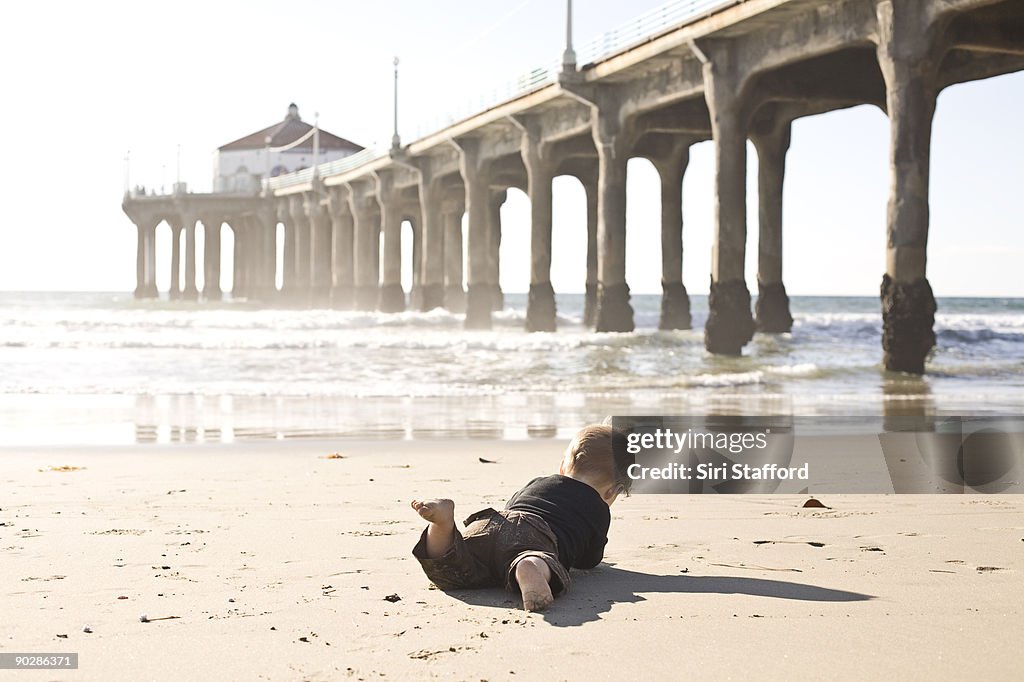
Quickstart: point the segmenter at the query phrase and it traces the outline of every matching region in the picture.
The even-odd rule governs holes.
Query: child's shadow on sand
[[[821,602],[853,602],[874,599],[872,595],[771,579],[725,576],[658,575],[626,570],[612,565],[603,564],[596,569],[577,574],[569,594],[556,600],[551,609],[543,614],[546,621],[557,626],[576,626],[599,619],[600,614],[608,612],[614,604],[645,601],[644,593],[696,593],[741,594],[782,599]],[[449,592],[450,595],[468,604],[506,608],[519,604],[517,597],[501,590],[459,590]]]

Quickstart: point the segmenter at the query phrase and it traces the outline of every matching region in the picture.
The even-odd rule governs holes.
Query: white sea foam
[[[557,333],[525,334],[525,296],[508,295],[506,310],[495,313],[492,331],[465,331],[464,316],[441,310],[392,314],[322,310],[256,310],[227,303],[213,307],[182,303],[139,303],[123,298],[74,296],[36,300],[6,293],[0,296],[0,392],[54,394],[145,394],[368,397],[463,397],[504,395],[625,396],[652,395],[681,397],[734,391],[751,397],[769,390],[788,395],[859,395],[876,400],[882,389],[880,322],[877,299],[794,299],[795,324],[792,335],[756,337],[740,358],[715,357],[704,351],[705,300],[694,296],[693,330],[658,332],[659,297],[633,296],[638,331],[630,334],[596,333],[581,327],[582,297],[559,297]],[[932,391],[979,381],[996,391],[1008,386],[1024,395],[1024,302],[990,300],[941,302],[936,324],[938,347],[929,364]]]
[[[772,375],[799,377],[803,377],[812,376],[823,372],[818,366],[813,363],[799,363],[801,364],[770,366],[765,368],[765,372]]]

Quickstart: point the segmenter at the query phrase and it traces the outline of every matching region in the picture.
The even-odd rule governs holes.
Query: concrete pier
[[[294,195],[289,198],[289,210],[291,217],[291,224],[293,235],[293,251],[291,255],[294,270],[293,281],[291,290],[287,292],[287,299],[294,304],[301,306],[309,305],[311,300],[310,237],[310,224],[302,195]]]
[[[348,186],[350,211],[353,217],[353,278],[354,282],[353,301],[355,309],[367,311],[376,309],[379,296],[378,275],[379,247],[379,237],[381,210],[376,197],[376,183],[369,180],[362,183],[352,183]]]
[[[459,171],[464,184],[465,211],[468,219],[468,268],[465,325],[467,329],[490,329],[492,322],[491,314],[494,306],[493,277],[492,267],[496,267],[496,260],[492,254],[494,205],[490,195],[490,185],[487,170],[481,164],[478,147],[474,139],[458,144],[458,157]]]
[[[886,99],[890,122],[890,197],[888,205],[886,271],[881,285],[884,363],[887,369],[920,374],[924,372],[925,359],[935,344],[934,323],[936,304],[926,273],[926,252],[929,222],[929,180],[931,133],[937,95],[938,55],[936,40],[937,21],[929,11],[934,5],[913,0],[881,0],[876,6],[878,25],[878,60],[886,86]]]
[[[595,166],[594,172],[578,176],[584,187],[586,197],[587,219],[587,236],[586,269],[583,321],[584,325],[592,328],[596,323],[598,279],[598,209],[597,172]]]
[[[422,240],[421,255],[422,261],[420,310],[425,312],[444,306],[444,222],[441,210],[441,191],[428,166],[420,168],[418,189],[422,210]]]
[[[208,301],[219,301],[222,297],[222,291],[220,282],[221,274],[221,233],[223,220],[219,217],[207,216],[201,218],[204,228],[204,286],[202,294],[204,299]]]
[[[180,217],[173,217],[168,220],[171,229],[172,241],[171,266],[169,297],[170,300],[177,300],[182,297],[181,284],[181,246],[183,226]]]
[[[634,329],[633,309],[629,302],[629,290],[625,276],[626,254],[626,179],[628,156],[627,132],[623,130],[622,112],[617,103],[608,103],[607,110],[596,104],[592,117],[592,133],[599,161],[598,192],[598,284],[595,326],[598,332],[628,332]]]
[[[444,244],[444,266],[445,272],[444,307],[451,312],[462,313],[466,311],[466,291],[463,285],[464,274],[463,269],[463,238],[462,227],[464,212],[464,202],[457,199],[450,199],[443,204],[442,213],[445,227]]]
[[[352,308],[354,304],[354,220],[349,201],[349,193],[347,188],[338,188],[328,193],[328,205],[331,222],[332,236],[332,281],[330,297],[332,307],[343,310]]]
[[[252,276],[253,267],[249,261],[252,250],[252,235],[247,217],[237,217],[230,224],[234,232],[233,285],[232,290],[232,298],[238,300],[248,300],[251,294]]]
[[[196,218],[192,216],[182,216],[182,222],[184,226],[185,250],[185,280],[182,298],[186,300],[197,301],[199,293],[196,284]]]
[[[504,189],[493,193],[490,198],[489,211],[486,217],[487,222],[486,235],[486,289],[490,294],[491,307],[492,311],[500,311],[504,309],[504,295],[500,282],[500,248],[502,237],[502,231],[501,208],[507,199],[507,193]]]
[[[315,307],[327,307],[330,302],[332,283],[332,228],[327,208],[319,192],[311,192],[304,197],[304,207],[310,230],[310,261],[308,265],[310,272],[310,304]]]
[[[234,236],[233,275],[232,298],[238,300],[249,298],[249,277],[251,269],[247,261],[249,246],[250,235],[247,228],[247,221],[245,217],[237,217],[230,223]]]
[[[787,295],[782,276],[782,206],[786,156],[790,143],[791,122],[779,121],[765,131],[752,133],[751,137],[758,155],[758,192],[759,214],[758,267],[758,297],[755,307],[756,330],[765,333],[787,333],[791,331],[793,323]]]
[[[662,142],[663,153],[650,158],[659,174],[661,195],[662,300],[659,323],[660,330],[685,330],[691,328],[690,300],[682,278],[683,258],[682,182],[689,160],[689,149],[693,141],[688,138],[676,137]]]
[[[156,298],[158,294],[155,273],[156,258],[155,241],[155,235],[156,225],[151,220],[146,222],[140,222],[136,225],[137,229],[137,253],[136,272],[137,284],[133,295],[137,299]]]
[[[301,195],[294,197],[291,207],[295,229],[295,291],[293,302],[300,307],[308,306],[311,300],[312,278],[312,272],[310,267],[311,257],[311,226],[305,208],[305,200]]]
[[[726,48],[715,49],[695,47],[694,51],[701,62],[705,88],[704,92],[710,117],[715,148],[715,161],[714,241],[712,247],[709,313],[705,328],[705,346],[710,352],[728,355],[740,355],[743,347],[753,336],[754,324],[750,308],[751,301],[744,270],[747,229],[746,212],[746,180],[747,148],[746,113],[739,98],[740,82],[734,53]]]
[[[606,48],[580,68],[569,58],[560,72],[541,71],[510,98],[404,146],[397,139],[390,151],[271,179],[259,195],[191,194],[180,187],[171,195],[126,194],[121,206],[136,226],[136,297],[156,297],[155,268],[155,229],[165,221],[172,229],[170,298],[197,297],[195,221],[185,216],[207,216],[231,227],[236,241],[236,295],[264,301],[275,299],[276,222],[284,224],[282,292],[287,301],[398,311],[406,305],[401,285],[401,221],[414,215],[411,308],[465,310],[467,328],[489,329],[493,311],[502,308],[501,267],[525,268],[527,263],[500,263],[501,206],[511,186],[526,192],[531,202],[527,329],[553,332],[556,318],[552,274],[552,178],[567,174],[580,178],[587,195],[587,239],[584,323],[604,332],[632,332],[635,323],[626,276],[626,177],[629,158],[651,158],[661,178],[661,329],[686,329],[692,324],[683,274],[682,182],[689,145],[711,138],[715,149],[714,193],[700,199],[714,204],[709,313],[704,329],[705,347],[715,354],[739,355],[755,333],[792,333],[793,321],[783,275],[783,188],[793,121],[865,103],[882,108],[890,122],[890,192],[886,222],[886,264],[881,286],[883,363],[889,370],[922,373],[934,344],[935,299],[927,275],[931,125],[939,92],[950,85],[1024,70],[1024,4],[1010,0],[746,0],[654,24],[648,39],[623,43],[613,34]],[[758,299],[754,312],[745,274],[747,140],[753,141],[758,157]],[[219,297],[214,263],[220,239],[205,221],[204,299]],[[185,282],[180,276],[182,233],[185,239]],[[469,225],[465,244],[461,243],[461,211]]]
[[[378,292],[377,308],[383,312],[403,312],[406,308],[405,294],[401,282],[401,240],[402,210],[394,185],[393,175],[391,171],[383,171],[376,174],[376,197],[381,217],[381,227],[383,242],[382,264],[380,286]]]
[[[136,225],[139,240],[136,257],[137,298],[154,298],[158,296],[155,273],[157,258],[155,239],[157,227],[166,222],[171,234],[171,283],[168,294],[169,299],[216,301],[222,299],[221,280],[224,225],[230,229],[234,238],[234,282],[232,297],[270,302],[276,298],[274,279],[276,275],[276,223],[284,214],[291,221],[288,200],[234,195],[195,195],[184,192],[179,186],[173,194],[163,195],[126,196],[122,207]],[[197,276],[199,248],[203,255],[203,287],[199,290]],[[203,226],[203,238],[199,239],[197,229],[199,221]]]
[[[278,242],[277,225],[277,213],[273,206],[268,204],[264,206],[254,214],[254,218],[257,223],[260,234],[259,275],[258,286],[254,294],[258,301],[274,301],[278,295],[276,280]]]
[[[551,161],[547,159],[537,130],[528,124],[520,124],[522,133],[521,154],[527,177],[527,191],[531,207],[530,256],[530,279],[525,328],[531,332],[552,332],[556,330],[556,310],[554,292],[550,279],[552,252],[552,185],[555,169]]]

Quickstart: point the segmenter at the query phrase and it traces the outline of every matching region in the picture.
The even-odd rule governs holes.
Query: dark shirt
[[[587,484],[562,475],[552,475],[536,478],[514,494],[506,506],[507,510],[532,512],[545,520],[557,538],[559,561],[567,568],[590,569],[601,563],[610,523],[610,510],[598,492]]]

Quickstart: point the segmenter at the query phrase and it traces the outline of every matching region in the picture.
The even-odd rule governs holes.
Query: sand
[[[1009,680],[1024,677],[1020,645],[1024,631],[1024,504],[1019,496],[822,496],[829,509],[802,509],[803,496],[634,496],[616,503],[606,562],[591,572],[574,572],[574,588],[546,614],[525,614],[515,596],[496,590],[447,593],[431,588],[409,552],[423,524],[407,504],[413,495],[454,497],[459,519],[484,506],[500,506],[521,483],[556,468],[563,442],[548,441],[278,442],[217,446],[144,446],[115,449],[0,450],[0,652],[79,652],[79,670],[32,673],[0,672],[0,679],[177,680],[488,679],[816,679],[984,677]]]

